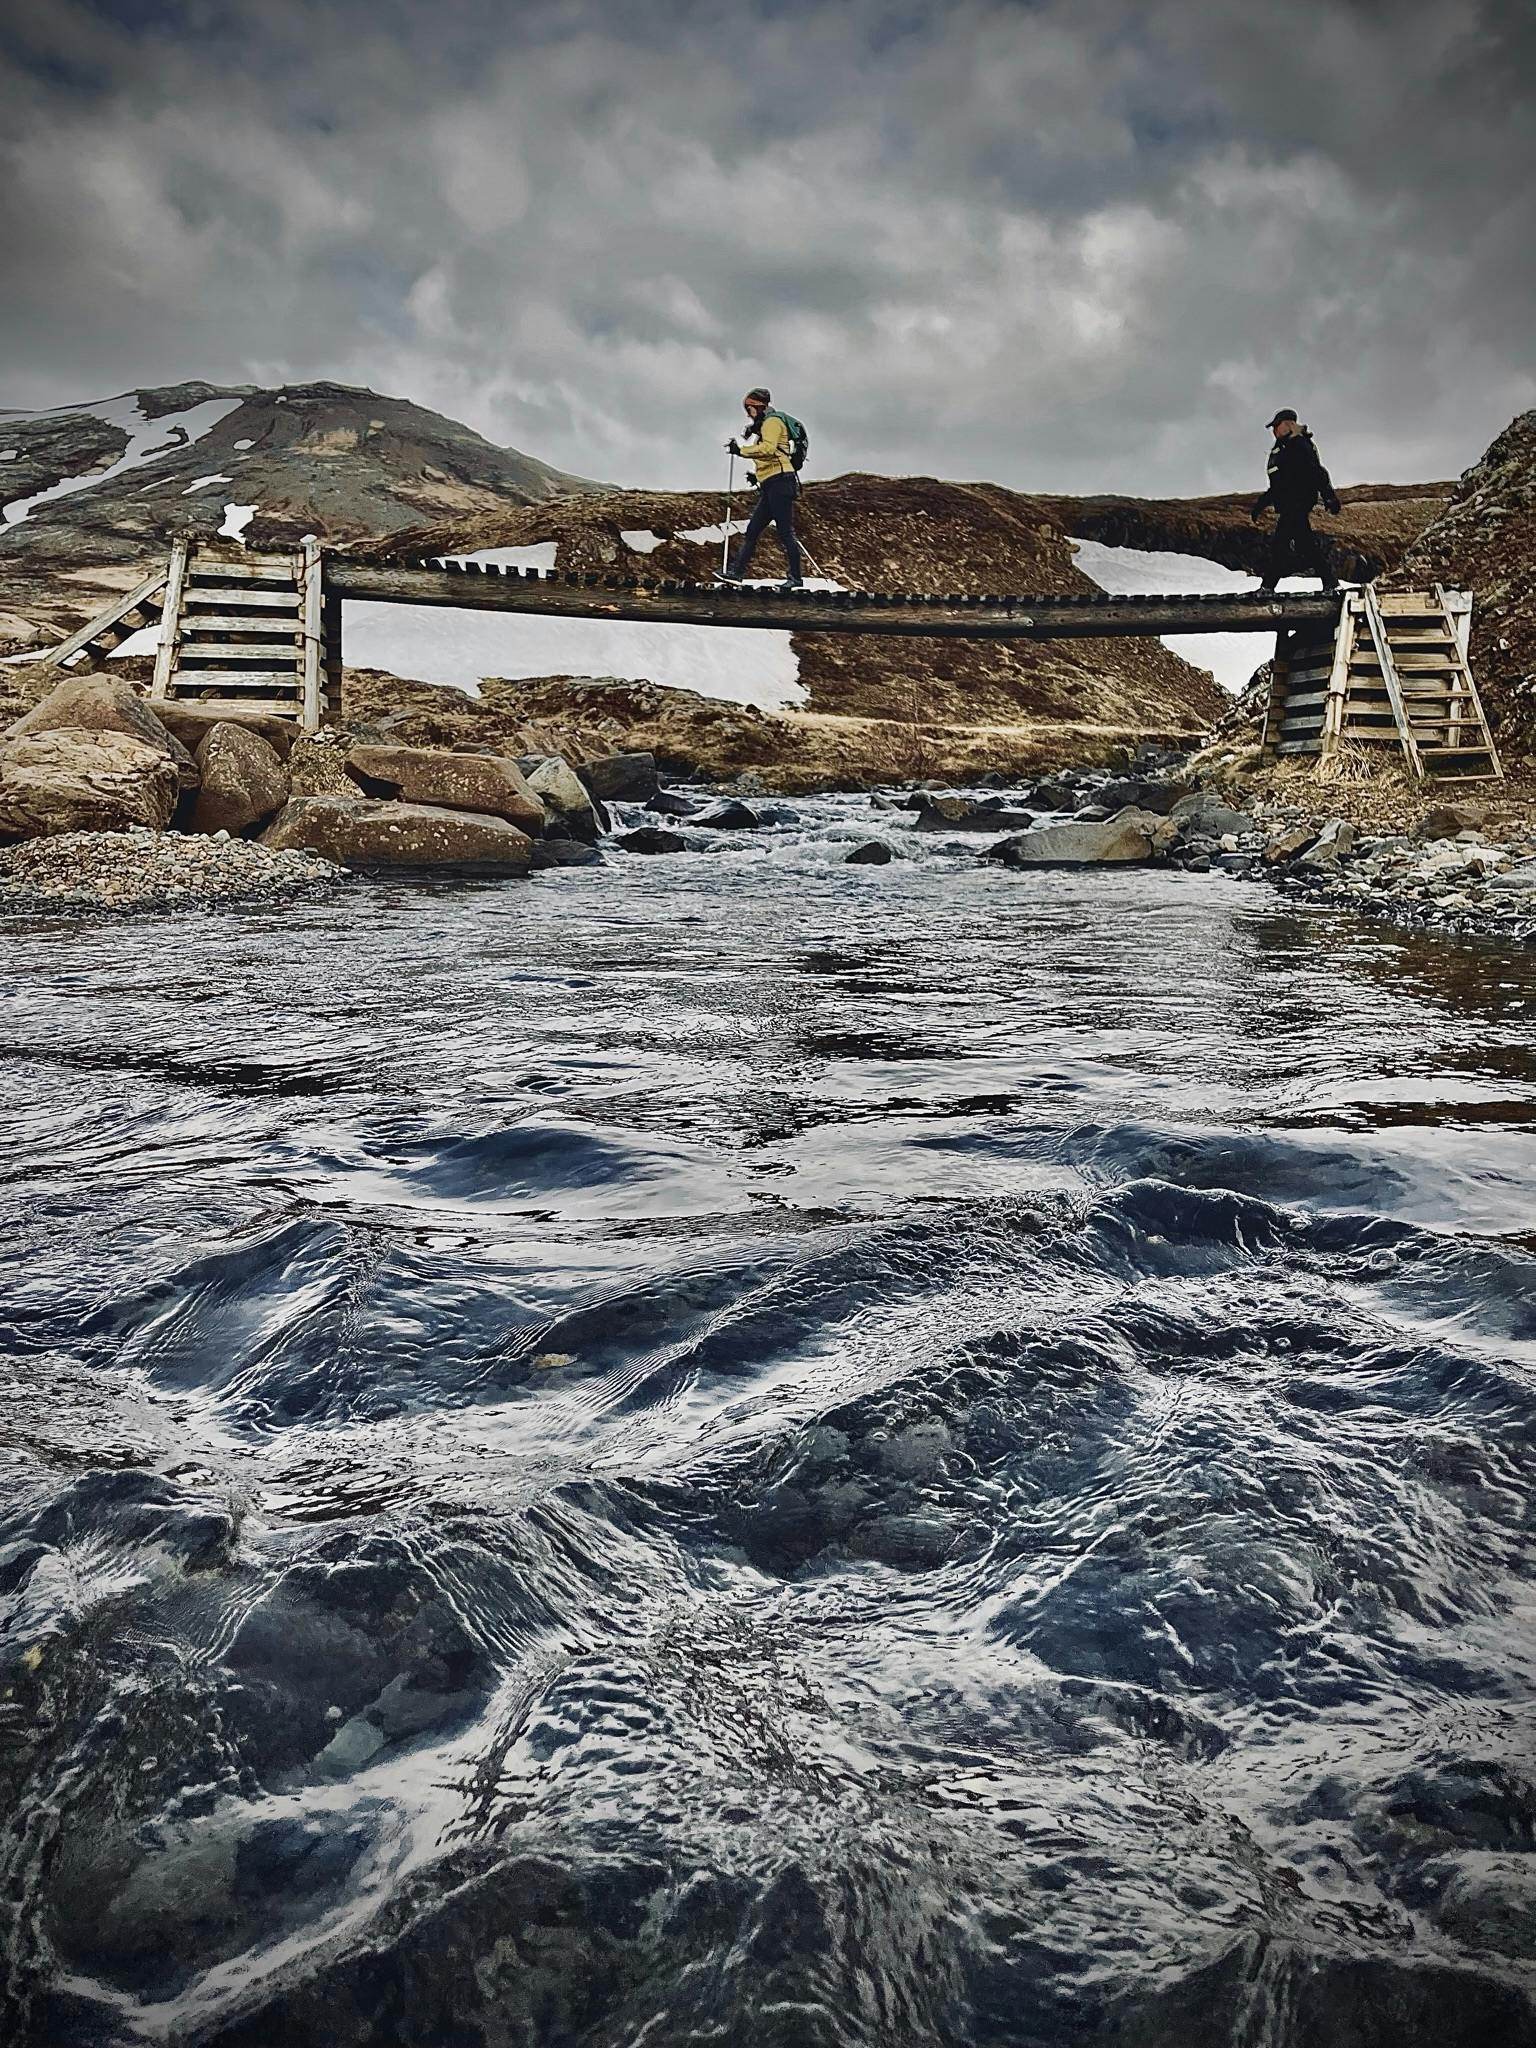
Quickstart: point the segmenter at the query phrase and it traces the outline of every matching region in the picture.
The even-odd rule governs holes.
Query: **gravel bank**
[[[0,850],[0,910],[71,909],[142,911],[212,907],[232,903],[282,904],[316,894],[345,879],[349,871],[313,854],[274,850],[256,842],[226,837],[132,831],[72,833],[31,840]]]

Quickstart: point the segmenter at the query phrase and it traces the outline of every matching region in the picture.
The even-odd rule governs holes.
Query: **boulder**
[[[1039,782],[1028,792],[1026,802],[1035,809],[1053,811],[1072,811],[1078,799],[1076,786],[1073,782],[1062,777],[1049,777]]]
[[[615,754],[584,764],[577,773],[592,796],[602,802],[623,801],[647,804],[659,793],[659,785],[655,757],[651,752],[636,751]]]
[[[1527,895],[1536,896],[1536,859],[1528,859],[1520,862],[1504,872],[1490,877],[1487,885],[1490,889],[1519,898]]]
[[[695,821],[699,826],[719,830],[758,830],[763,820],[746,804],[732,798],[711,810],[699,814]]]
[[[1355,841],[1356,833],[1354,826],[1345,820],[1331,819],[1323,826],[1310,850],[1298,858],[1297,867],[1314,869],[1333,866],[1349,853]]]
[[[1287,861],[1306,851],[1318,836],[1316,827],[1307,824],[1286,827],[1269,840],[1263,851],[1264,862],[1271,864]]]
[[[1006,809],[996,800],[983,801],[961,798],[941,798],[923,802],[916,809],[915,825],[918,830],[935,832],[976,831],[993,832],[1026,830],[1034,821],[1034,813],[1024,809]]]
[[[25,733],[0,747],[0,835],[15,837],[49,836],[65,832],[122,831],[136,825],[165,830],[176,809],[180,781],[177,763],[168,749],[115,729],[63,729]]]
[[[1166,850],[1176,834],[1171,822],[1154,813],[1129,808],[1104,821],[1071,823],[1036,829],[1002,842],[990,849],[988,857],[1011,867],[1048,866],[1147,862]]]
[[[883,842],[871,841],[855,847],[846,857],[845,864],[874,865],[889,864],[894,858],[892,849]]]
[[[444,867],[517,875],[529,872],[533,847],[527,835],[507,821],[482,813],[468,813],[435,806],[357,796],[320,795],[291,799],[261,839],[270,848],[311,850],[347,867]]]
[[[1101,804],[1090,803],[1082,806],[1074,813],[1076,820],[1084,822],[1097,822],[1107,819],[1111,814],[1108,808]]]
[[[230,724],[261,737],[286,762],[300,733],[296,721],[275,714],[240,711],[215,712],[190,703],[167,703],[155,706],[155,714],[171,735],[195,755],[201,743],[215,724]]]
[[[608,816],[602,805],[593,798],[573,769],[561,756],[542,758],[527,777],[527,787],[541,802],[546,812],[565,824],[572,836],[591,844],[609,827]]]
[[[171,737],[165,725],[126,678],[88,672],[79,676],[66,676],[47,695],[5,730],[5,741],[55,730],[119,732],[163,751],[171,751]]]
[[[198,775],[191,752],[173,733],[126,678],[93,672],[63,678],[49,693],[6,730],[4,740],[55,731],[108,731],[121,733],[170,754],[177,764],[179,788],[184,791],[197,788]]]
[[[1250,814],[1232,808],[1207,792],[1196,792],[1179,798],[1167,813],[1185,834],[1207,837],[1219,841],[1224,834],[1244,834],[1254,828],[1254,821]]]
[[[689,850],[687,841],[680,835],[655,826],[645,826],[618,836],[617,844],[632,853],[647,855],[682,852]]]
[[[1127,807],[1138,808],[1161,814],[1169,814],[1180,795],[1178,785],[1146,777],[1126,776],[1111,779],[1099,792],[1100,799],[1110,814]]]
[[[1489,816],[1489,806],[1474,802],[1453,802],[1438,805],[1429,810],[1414,825],[1412,835],[1416,840],[1431,840],[1454,837],[1462,831],[1476,831],[1485,824]]]
[[[197,759],[200,783],[192,818],[192,830],[205,833],[226,832],[234,836],[271,817],[289,798],[289,779],[282,760],[269,742],[245,727],[223,722],[212,725],[199,744]]]
[[[490,753],[384,745],[359,744],[348,749],[344,765],[347,776],[369,795],[394,797],[404,802],[496,816],[534,836],[544,831],[546,811],[514,761],[505,756]]]
[[[700,808],[699,804],[674,792],[661,791],[646,801],[644,807],[656,815],[677,819],[693,817]]]

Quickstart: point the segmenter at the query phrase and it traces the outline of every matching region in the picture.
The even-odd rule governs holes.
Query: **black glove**
[[[739,456],[741,451],[737,439],[731,438],[725,445],[730,453],[734,456]]]
[[[1249,516],[1252,523],[1258,524],[1266,507],[1262,502],[1251,507]]]
[[[1327,512],[1333,516],[1338,516],[1341,510],[1340,501],[1335,496],[1331,496],[1324,501]]]

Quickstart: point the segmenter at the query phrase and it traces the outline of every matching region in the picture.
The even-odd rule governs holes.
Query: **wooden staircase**
[[[324,603],[322,554],[318,541],[310,540],[289,553],[260,555],[180,541],[173,543],[163,596],[164,619],[150,701],[188,704],[212,712],[258,712],[293,719],[306,730],[316,730],[328,705],[322,641]]]
[[[1471,596],[1436,585],[1430,593],[1378,593],[1371,587],[1344,593],[1336,630],[1300,628],[1279,637],[1263,741],[1264,758],[1315,756],[1320,777],[1337,768],[1343,749],[1389,747],[1400,752],[1413,777],[1451,781],[1501,779],[1503,771],[1467,661]]]

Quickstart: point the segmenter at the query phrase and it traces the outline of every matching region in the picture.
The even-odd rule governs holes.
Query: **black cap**
[[[1271,428],[1281,422],[1288,421],[1295,422],[1299,419],[1297,413],[1294,409],[1284,408],[1278,411],[1267,425]]]
[[[746,401],[758,401],[765,405],[770,404],[770,392],[765,387],[755,387],[746,393]]]

